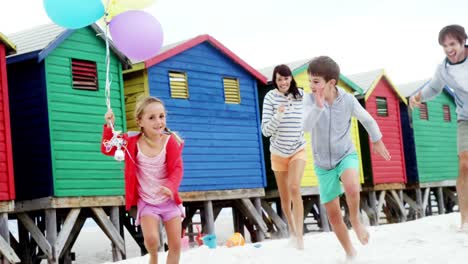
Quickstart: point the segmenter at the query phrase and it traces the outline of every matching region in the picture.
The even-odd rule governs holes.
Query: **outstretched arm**
[[[439,65],[433,77],[417,94],[410,97],[410,107],[412,108],[416,107],[420,107],[421,103],[432,99],[439,95],[442,91],[445,84],[440,77],[439,68],[444,66],[440,65]]]
[[[377,153],[382,156],[386,160],[390,160],[391,157],[389,152],[385,146],[382,140],[382,135],[377,123],[371,115],[361,106],[356,98],[352,97],[353,103],[353,116],[357,118],[364,127],[369,135],[373,144],[373,152]]]

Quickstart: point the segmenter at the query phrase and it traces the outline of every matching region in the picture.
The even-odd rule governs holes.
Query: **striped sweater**
[[[302,129],[303,104],[302,102],[302,98],[295,99],[290,93],[287,97],[276,89],[273,89],[266,94],[263,105],[262,122],[261,126],[263,135],[270,138],[270,153],[283,157],[289,157],[305,147],[306,142],[304,138],[304,133]],[[286,106],[283,113],[278,112],[278,108],[282,105]],[[302,96],[303,96],[303,91],[299,90]]]

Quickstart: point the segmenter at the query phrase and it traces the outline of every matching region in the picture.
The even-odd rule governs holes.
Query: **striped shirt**
[[[295,99],[291,93],[287,97],[276,89],[273,89],[266,94],[263,105],[262,122],[261,126],[263,135],[270,138],[270,153],[283,157],[289,157],[305,147],[306,142],[304,138],[304,133],[302,128],[303,106],[302,97]],[[286,106],[283,113],[278,112],[278,108],[282,105]],[[299,89],[301,96],[303,96],[303,91]]]

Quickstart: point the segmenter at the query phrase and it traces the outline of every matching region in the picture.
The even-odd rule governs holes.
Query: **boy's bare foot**
[[[464,233],[468,233],[468,224],[463,224],[463,222],[458,230],[458,232]]]
[[[347,261],[351,261],[355,259],[357,255],[357,253],[355,249],[354,248],[350,248],[352,249],[348,252],[346,252],[346,259]]]
[[[362,245],[366,245],[367,244],[369,240],[369,236],[370,236],[366,228],[362,223],[357,223],[359,224],[353,225],[353,228],[359,241],[360,241]]]
[[[297,237],[293,235],[290,235],[289,239],[288,240],[287,246],[290,247],[297,247]]]
[[[296,248],[299,250],[304,250],[304,243],[303,238],[296,238]]]

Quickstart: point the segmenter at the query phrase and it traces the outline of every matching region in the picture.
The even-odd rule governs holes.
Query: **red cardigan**
[[[172,191],[174,200],[177,204],[181,204],[182,201],[179,195],[178,191],[183,175],[183,168],[182,155],[183,143],[179,144],[174,135],[171,135],[166,146],[166,161],[168,180],[164,186]],[[137,135],[133,136],[128,136],[128,134],[124,134],[123,136],[127,143],[126,146],[127,151],[124,150],[125,154],[125,191],[126,209],[129,210],[132,206],[136,206],[139,197],[137,189],[136,164],[134,163],[137,159],[137,142],[141,135],[141,132]],[[113,156],[116,150],[116,147],[112,148],[111,151],[107,152],[103,142],[111,139],[113,135],[112,133],[112,129],[106,125],[104,125],[101,146],[101,152],[106,155]]]

